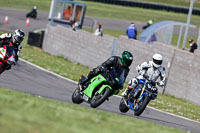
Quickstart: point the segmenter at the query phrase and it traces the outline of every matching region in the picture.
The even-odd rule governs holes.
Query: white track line
[[[37,68],[41,70],[46,72],[51,73],[51,74],[63,79],[69,81],[73,83],[78,84],[78,82],[72,80],[62,76],[50,71],[39,66],[32,63],[21,58],[19,59],[24,62]]]
[[[25,60],[21,58],[19,59],[24,62],[37,68],[41,70],[49,73],[53,75],[68,81],[73,83],[78,84],[78,82],[72,80],[62,76],[50,71],[43,68],[30,62]],[[195,122],[200,124],[200,122],[193,120],[192,120],[188,118],[177,115],[167,112],[165,112],[161,110],[159,110],[155,108],[149,106],[147,107],[153,110],[157,110],[156,111],[160,112],[173,116],[177,117],[190,121]],[[115,97],[121,98],[121,96],[115,95]]]

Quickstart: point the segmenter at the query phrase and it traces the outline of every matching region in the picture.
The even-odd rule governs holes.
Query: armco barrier
[[[147,60],[151,60],[154,53],[162,53],[164,60],[163,64],[166,68],[168,81],[167,82],[165,93],[181,98],[185,99],[200,106],[200,84],[198,84],[200,80],[200,75],[197,74],[200,72],[200,61],[199,63],[200,55],[200,51],[196,50],[194,54],[190,53],[186,51],[179,50],[174,47],[165,44],[161,44],[157,42],[151,45],[135,40],[129,40],[127,37],[121,36],[118,39],[111,36],[104,35],[103,37],[96,36],[90,33],[83,31],[74,31],[70,29],[64,28],[60,26],[53,27],[48,24],[45,33],[44,41],[43,46],[43,50],[54,55],[62,55],[66,58],[74,62],[82,64],[92,68],[96,67],[110,57],[113,52],[117,55],[121,55],[121,52],[125,50],[131,51],[134,55],[134,61],[130,68],[130,72],[127,78],[129,80],[137,75],[137,73],[135,69],[137,65]],[[161,92],[164,90],[160,89],[159,91]]]

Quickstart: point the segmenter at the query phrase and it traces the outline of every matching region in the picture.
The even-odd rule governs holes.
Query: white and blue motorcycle
[[[148,104],[151,100],[155,100],[157,96],[158,92],[157,90],[158,90],[156,86],[157,82],[154,82],[150,80],[148,80],[144,78],[145,79],[139,79],[138,83],[134,89],[132,89],[126,97],[122,97],[122,98],[119,105],[119,109],[122,113],[126,113],[130,108],[133,112],[134,110],[134,115],[138,116],[142,114],[142,113],[145,109]],[[133,101],[133,96],[138,89],[140,90],[138,94],[135,96]]]

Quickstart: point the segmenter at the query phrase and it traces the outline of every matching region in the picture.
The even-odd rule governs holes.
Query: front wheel
[[[144,95],[143,99],[137,103],[136,107],[134,111],[134,115],[138,116],[142,114],[142,112],[143,112],[150,101],[151,100],[149,96]]]
[[[72,95],[72,102],[78,104],[82,103],[83,101],[81,98],[80,92],[79,88],[77,88]]]
[[[119,105],[119,109],[122,113],[126,113],[129,109],[126,105],[124,99],[122,98]]]
[[[90,102],[90,106],[93,108],[95,108],[102,104],[109,96],[111,92],[111,90],[107,87],[102,91],[103,92],[99,94],[97,91],[96,93],[93,97]]]

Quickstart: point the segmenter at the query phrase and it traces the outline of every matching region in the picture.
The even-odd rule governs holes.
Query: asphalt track
[[[15,66],[10,70],[3,73],[0,78],[0,86],[6,88],[14,89],[15,90],[24,92],[39,96],[57,100],[69,103],[71,103],[72,105],[71,96],[73,92],[77,86],[76,82],[70,80],[52,73],[45,70],[39,69],[41,68],[34,65],[30,65],[30,63],[25,62],[21,59],[16,66]],[[190,131],[200,133],[200,123],[195,121],[189,120],[157,110],[151,108],[147,108],[140,117],[135,117],[132,111],[128,111],[128,113],[124,114],[119,111],[118,107],[120,100],[120,98],[116,96],[112,96],[109,101],[107,101],[101,105],[98,109],[103,110],[109,112],[115,113],[120,115],[124,115],[147,121],[153,121],[162,125],[166,125],[167,126],[181,129],[186,131]],[[85,103],[81,104],[81,105],[89,107],[89,105]]]
[[[71,103],[71,97],[72,93],[77,86],[75,82],[66,79],[56,75],[52,73],[47,72],[37,68],[37,67],[30,65],[20,60],[17,65],[10,70],[2,74],[0,78],[0,86],[3,87],[25,92],[44,97],[66,102]],[[25,16],[27,11],[12,9],[0,9],[0,30],[8,31],[12,31],[18,28],[22,29],[27,33],[34,30],[45,28],[47,23],[48,13],[43,12],[38,14],[38,18],[36,20],[32,19],[28,28],[25,24],[26,20]],[[200,133],[200,123],[189,120],[165,113],[161,111],[149,108],[148,107],[140,117],[136,117],[138,119],[142,119],[148,121],[154,121],[157,123],[181,129],[188,131],[196,132]],[[126,27],[129,23],[128,21],[118,20],[120,21],[115,21],[108,19],[92,18],[86,17],[84,25],[90,27],[94,19],[95,19],[99,22],[105,23],[104,28],[122,29]],[[118,107],[120,98],[116,97],[111,97],[109,101],[107,101],[101,106],[98,109],[122,115],[126,115],[131,117],[135,117],[132,112],[130,111],[125,114],[120,113]],[[8,24],[4,24],[4,19],[5,15],[9,17]],[[88,104],[81,104],[85,106],[88,106]],[[123,27],[122,25],[123,22]]]

